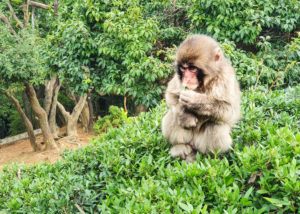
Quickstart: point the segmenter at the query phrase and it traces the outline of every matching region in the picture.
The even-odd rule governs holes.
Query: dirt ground
[[[81,148],[87,145],[89,141],[93,136],[93,134],[84,132],[82,129],[78,128],[78,138],[74,139],[66,137],[61,138],[57,141],[60,147],[60,151],[53,150],[37,152],[34,152],[32,148],[28,139],[18,141],[14,144],[2,147],[0,147],[0,170],[6,165],[13,163],[24,163],[28,165],[33,165],[38,163],[45,162],[53,163],[61,158],[60,154],[67,149],[76,149]],[[38,143],[43,141],[42,135],[38,135],[37,138]]]

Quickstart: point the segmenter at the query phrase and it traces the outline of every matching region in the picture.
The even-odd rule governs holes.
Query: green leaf
[[[263,197],[265,198],[263,199],[265,199],[271,203],[272,204],[278,207],[289,206],[290,206],[291,202],[290,204],[290,201],[286,200],[282,200],[274,198]]]

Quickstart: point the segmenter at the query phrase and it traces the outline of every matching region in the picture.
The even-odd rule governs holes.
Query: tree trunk
[[[58,137],[58,129],[56,121],[57,103],[58,98],[58,94],[61,86],[58,79],[57,79],[56,83],[54,87],[55,89],[54,88],[52,103],[49,117],[49,121],[50,129],[52,133],[54,138],[57,139]]]
[[[41,149],[36,142],[36,138],[34,132],[33,126],[31,122],[26,115],[21,106],[19,102],[13,95],[6,91],[5,94],[13,103],[14,104],[22,119],[26,128],[31,145],[34,151],[40,151]]]
[[[32,117],[29,103],[28,98],[25,92],[23,92],[22,95],[22,100],[24,108],[25,113],[27,116],[32,122],[33,124],[33,117]]]
[[[44,108],[47,114],[48,115],[49,115],[52,102],[53,98],[54,88],[56,81],[57,83],[57,78],[58,77],[54,76],[52,78],[45,83],[45,90],[44,94],[45,92],[44,104]]]
[[[135,108],[135,112],[137,115],[141,113],[142,112],[146,112],[147,110],[146,106],[145,106],[141,104],[139,106],[138,104]]]
[[[80,116],[82,125],[86,133],[87,131],[88,133],[89,122],[90,116],[88,103],[86,101],[85,104]]]
[[[77,136],[77,123],[80,115],[83,109],[86,102],[87,94],[81,96],[79,100],[73,110],[71,114],[65,110],[64,106],[59,102],[57,102],[57,105],[61,112],[64,117],[67,124],[67,136]]]
[[[39,124],[43,134],[44,142],[46,145],[46,150],[49,149],[58,149],[58,147],[54,139],[49,126],[48,119],[47,115],[45,111],[41,106],[37,98],[35,90],[31,84],[27,83],[25,84],[26,90],[26,92],[29,98],[29,100],[31,104],[31,106],[34,112],[38,118]]]
[[[88,131],[91,131],[93,127],[94,117],[94,111],[93,106],[92,97],[91,93],[89,93],[87,101],[88,102],[89,112],[89,118]]]
[[[28,97],[26,94],[25,90],[22,94],[22,99],[25,112],[26,116],[28,117],[31,122],[33,126],[33,129],[37,129],[35,128],[39,127],[38,124],[38,122],[30,107],[30,105]]]
[[[77,123],[78,119],[77,121],[74,117],[69,117],[67,125],[67,136],[76,136],[78,135],[77,130]]]

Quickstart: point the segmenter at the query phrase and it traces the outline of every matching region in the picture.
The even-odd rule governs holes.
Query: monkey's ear
[[[223,54],[222,53],[221,49],[219,48],[217,48],[214,53],[214,59],[215,61],[219,61],[221,58]]]

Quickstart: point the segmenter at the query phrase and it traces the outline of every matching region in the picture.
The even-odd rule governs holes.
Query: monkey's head
[[[221,50],[217,42],[212,38],[208,36],[204,35],[192,35],[182,42],[178,48],[176,54],[176,59],[175,63],[176,69],[183,86],[191,90],[195,90],[203,83],[205,78],[211,78],[217,75],[221,70],[221,63],[223,59],[223,55]]]

